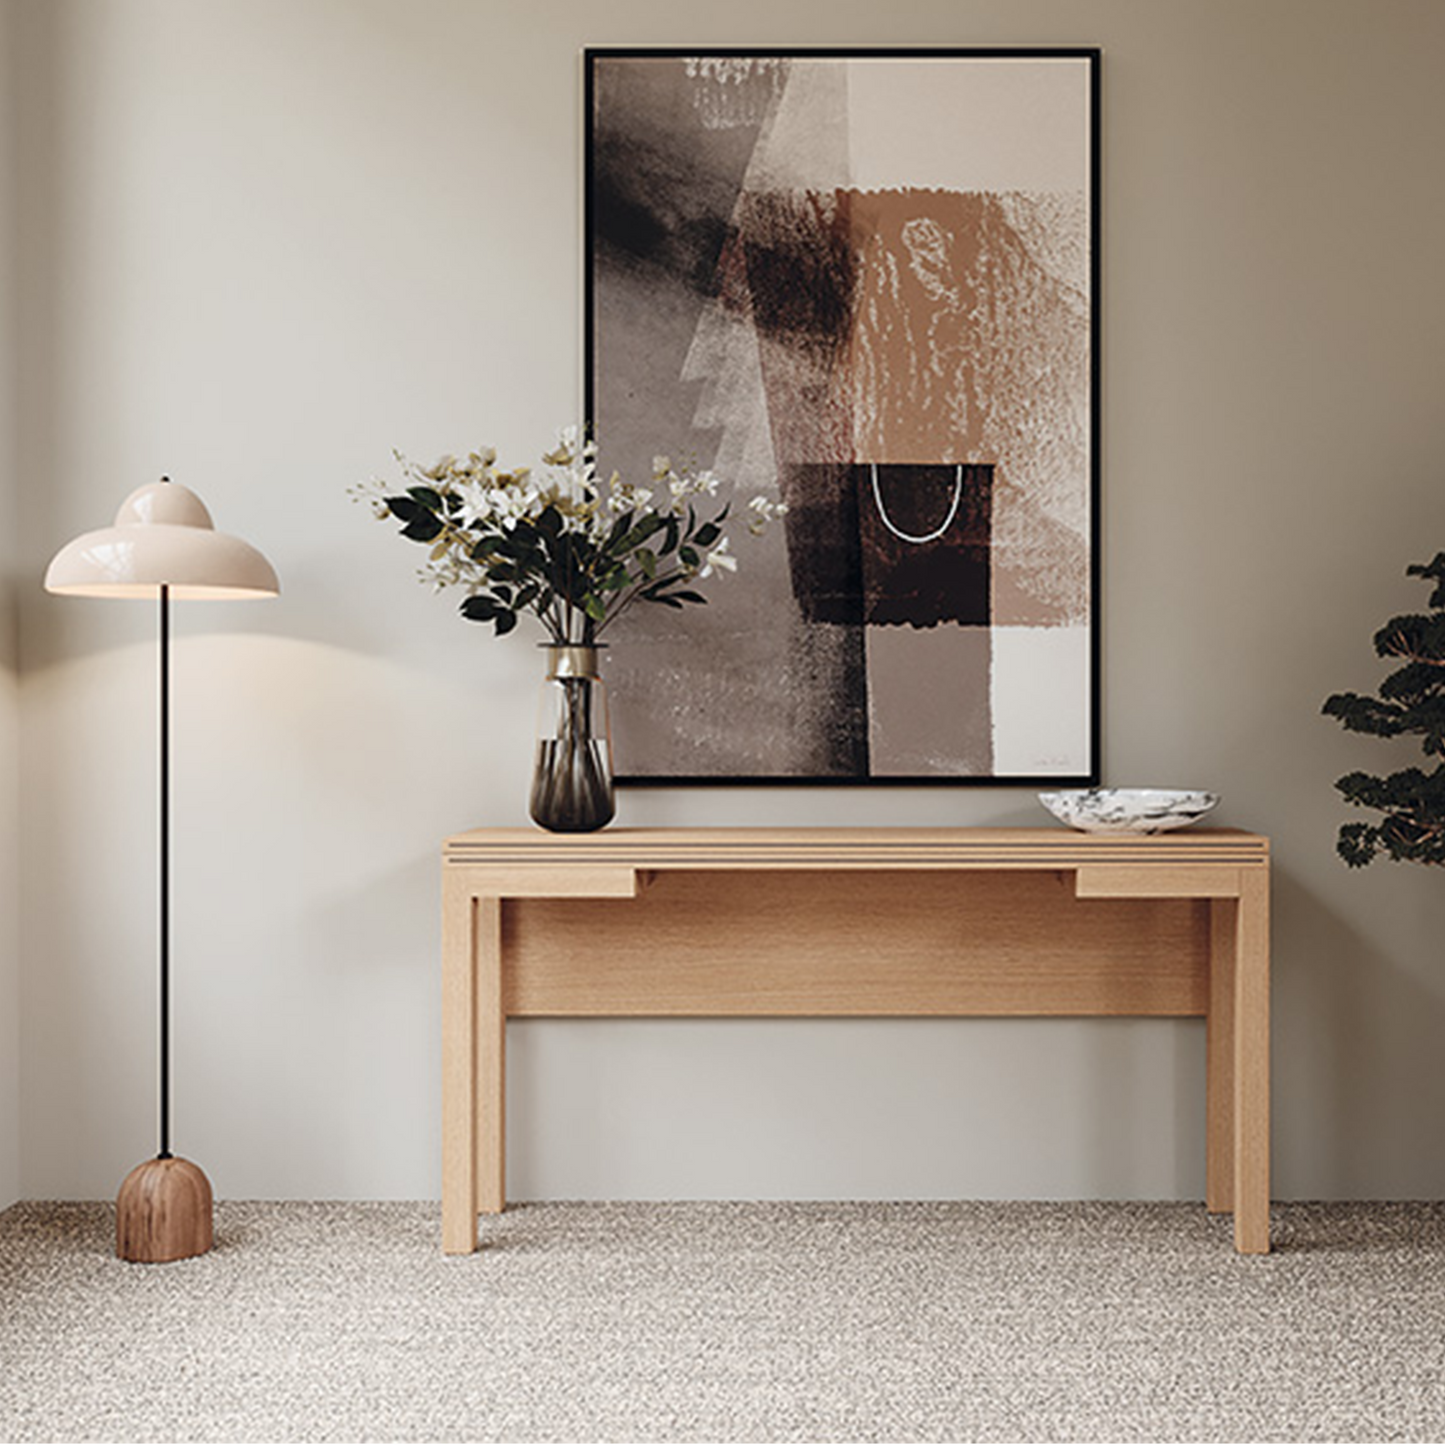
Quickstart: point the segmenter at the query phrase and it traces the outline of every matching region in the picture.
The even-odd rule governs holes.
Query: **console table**
[[[1089,834],[1063,829],[619,829],[565,836],[528,829],[479,829],[447,839],[443,854],[443,1249],[468,1254],[477,1246],[477,1215],[505,1209],[505,1028],[508,1017],[747,1016],[1193,1015],[1207,1019],[1206,1208],[1233,1214],[1235,1247],[1246,1254],[1269,1250],[1269,840],[1237,830],[1192,828],[1158,835]]]

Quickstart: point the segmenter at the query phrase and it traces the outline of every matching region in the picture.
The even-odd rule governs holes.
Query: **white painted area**
[[[1006,58],[993,60],[860,60],[847,66],[849,149],[852,184],[860,189],[933,188],[967,192],[1038,191],[1088,191],[1088,68],[1086,60]]]
[[[283,579],[279,601],[176,609],[177,1140],[227,1197],[429,1197],[438,1191],[437,857],[442,836],[470,825],[522,823],[538,664],[528,636],[496,642],[412,581],[413,556],[344,497],[398,445],[423,457],[488,441],[518,460],[538,451],[580,400],[579,48],[588,43],[679,43],[679,9],[642,0],[306,0],[13,0],[25,126],[18,217],[27,249],[17,333],[0,343],[24,393],[0,488],[20,509],[4,563],[20,617],[20,746],[0,695],[0,905],[22,899],[19,1020],[0,917],[0,1121],[19,1118],[20,1195],[103,1198],[153,1145],[154,621],[147,609],[46,597],[38,583],[49,554],[163,470],[196,488],[221,524],[263,547]],[[1337,775],[1399,757],[1318,717],[1324,695],[1374,686],[1373,629],[1424,600],[1402,569],[1441,548],[1438,257],[1445,192],[1422,184],[1445,126],[1445,8],[1394,0],[979,0],[967,10],[971,44],[1098,42],[1107,53],[1106,452],[1102,604],[1105,780],[1218,789],[1218,823],[1267,831],[1275,842],[1275,1191],[1282,1197],[1443,1196],[1445,893],[1425,869],[1348,874],[1333,856]],[[526,1024],[512,1047],[514,1190],[533,1195],[1198,1195],[1202,1127],[1198,1023],[980,1022]],[[1029,789],[627,791],[620,824],[1048,824]],[[898,17],[871,5],[741,0],[687,16],[688,43],[959,43],[959,6],[928,0]],[[1378,266],[1378,228],[1340,224],[1343,175],[1352,217],[1411,213]],[[19,887],[4,799],[21,771]]]
[[[1080,776],[1088,773],[1089,743],[1090,630],[1086,627],[1035,628],[999,627],[992,630],[991,681],[994,736],[994,767],[999,776]]]
[[[822,63],[800,62],[789,66],[787,80],[767,127],[765,139],[756,148],[746,173],[745,188],[753,193],[845,190],[854,184],[848,150],[850,122],[848,80],[856,67]]]

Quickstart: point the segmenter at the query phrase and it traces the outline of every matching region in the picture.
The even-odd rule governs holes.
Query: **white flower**
[[[748,524],[748,529],[751,535],[758,536],[762,534],[770,522],[787,513],[788,509],[784,503],[775,503],[765,496],[760,494],[750,499],[747,509],[754,514]]]
[[[519,487],[502,487],[484,493],[486,510],[482,515],[507,531],[513,530],[519,520],[530,518],[545,500],[542,494],[533,486]]]
[[[474,523],[488,521],[494,510],[493,493],[484,488],[472,485],[457,489],[461,504],[456,519],[458,525],[464,528],[471,528]]]
[[[653,492],[650,488],[638,487],[622,481],[618,474],[614,473],[609,482],[609,493],[606,504],[608,511],[615,516],[625,512],[645,509],[653,496]]]
[[[716,571],[724,570],[735,572],[738,564],[737,559],[729,554],[729,540],[725,536],[716,546],[705,554],[702,568],[698,574],[700,580],[706,579]]]

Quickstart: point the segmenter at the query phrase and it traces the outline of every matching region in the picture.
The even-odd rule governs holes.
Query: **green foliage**
[[[1445,758],[1445,551],[1428,564],[1410,564],[1406,574],[1434,581],[1429,613],[1395,616],[1374,635],[1377,656],[1404,662],[1381,682],[1377,695],[1334,694],[1325,701],[1322,713],[1336,718],[1347,730],[1382,737],[1419,736],[1425,756]],[[1341,826],[1336,848],[1342,859],[1352,867],[1362,867],[1382,855],[1394,860],[1445,865],[1445,765],[1444,761],[1428,772],[1415,766],[1380,778],[1357,770],[1337,780],[1336,787],[1349,803],[1384,814],[1378,823],[1355,822]]]
[[[378,482],[354,490],[382,518],[400,522],[400,536],[429,548],[423,576],[439,587],[459,586],[467,592],[459,608],[467,620],[491,624],[498,636],[512,631],[523,613],[535,615],[557,643],[594,644],[605,627],[638,601],[678,609],[708,600],[689,584],[737,568],[724,532],[729,506],[700,519],[696,508],[716,495],[720,481],[708,471],[694,472],[659,456],[645,485],[596,475],[596,444],[571,430],[542,459],[546,471],[536,476],[529,468],[502,470],[491,448],[422,468],[397,455],[410,484],[398,491]],[[756,536],[787,508],[760,495],[749,502],[749,532]]]

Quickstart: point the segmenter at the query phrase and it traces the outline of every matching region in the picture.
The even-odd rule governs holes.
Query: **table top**
[[[556,834],[533,828],[475,829],[452,836],[444,843],[444,863],[460,866],[487,866],[611,864],[645,867],[1064,867],[1109,862],[1179,864],[1260,865],[1268,862],[1269,840],[1264,836],[1236,829],[1189,827],[1161,833],[1085,833],[1060,826],[1029,828],[877,827],[608,828],[594,833]]]

